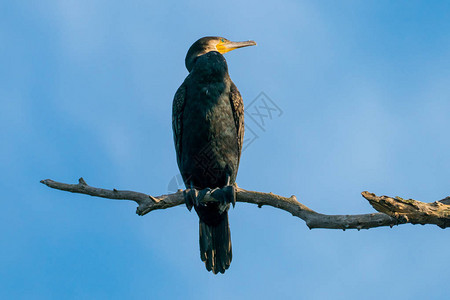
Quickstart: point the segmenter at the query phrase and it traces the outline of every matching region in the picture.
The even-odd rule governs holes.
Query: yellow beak
[[[251,41],[235,42],[227,41],[218,43],[216,46],[218,52],[222,54],[223,54],[236,49],[249,46],[253,46],[257,44],[255,43],[257,42],[249,40]]]

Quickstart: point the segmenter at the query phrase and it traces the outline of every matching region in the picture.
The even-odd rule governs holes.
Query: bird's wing
[[[241,154],[243,144],[244,136],[244,106],[243,101],[241,95],[239,91],[233,82],[231,82],[230,99],[231,104],[233,112],[233,115],[236,127],[238,140],[239,154],[239,159]]]
[[[185,102],[186,86],[184,82],[178,89],[174,97],[172,111],[172,126],[175,146],[177,157],[177,162],[180,167],[181,150],[182,151],[181,147],[182,127],[183,109],[184,111]]]

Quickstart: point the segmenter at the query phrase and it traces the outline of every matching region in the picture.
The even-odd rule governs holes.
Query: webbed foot
[[[235,207],[236,199],[236,189],[234,185],[227,185],[222,188],[218,188],[213,190],[211,194],[212,197],[216,199],[219,203],[221,208],[221,211],[225,211],[230,203],[231,204]]]
[[[198,194],[198,190],[194,189],[196,188],[190,188],[192,189],[187,189],[183,191],[186,207],[187,207],[190,212],[196,201]]]
[[[191,211],[194,206],[198,207],[199,206],[203,206],[205,205],[202,201],[206,194],[212,191],[211,190],[210,188],[199,190],[198,190],[192,187],[190,189],[186,189],[184,192],[184,196],[186,205],[189,211]]]

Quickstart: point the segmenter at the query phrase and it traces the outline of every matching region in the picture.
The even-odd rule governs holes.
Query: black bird
[[[221,37],[203,37],[195,42],[190,48],[186,56],[185,64],[189,74],[175,94],[173,105],[172,125],[178,165],[186,187],[185,196],[186,204],[189,210],[194,207],[199,217],[200,247],[200,255],[208,271],[224,273],[231,263],[232,257],[231,239],[228,218],[228,211],[230,203],[235,204],[235,184],[241,152],[244,134],[244,110],[242,98],[238,90],[229,77],[227,63],[222,54],[238,48],[255,45],[255,41],[233,42]],[[206,193],[210,193],[218,202],[200,203]]]

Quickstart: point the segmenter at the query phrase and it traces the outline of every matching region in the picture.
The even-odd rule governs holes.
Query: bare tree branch
[[[288,198],[269,193],[256,192],[237,188],[237,201],[255,204],[259,207],[266,205],[284,210],[305,221],[307,226],[311,229],[316,228],[339,229],[365,229],[409,223],[416,224],[435,224],[442,228],[450,227],[450,197],[433,203],[425,203],[414,200],[405,200],[398,197],[394,198],[383,196],[379,197],[369,192],[361,193],[379,213],[352,215],[329,215],[317,213],[301,203],[293,196]],[[57,182],[49,179],[44,180],[40,182],[55,189],[111,199],[135,201],[139,205],[136,212],[139,215],[144,215],[151,211],[158,209],[163,209],[184,204],[184,198],[182,189],[175,193],[155,197],[142,193],[123,190],[110,190],[88,186],[82,177],[77,184],[69,184]],[[217,201],[208,194],[202,201],[207,202]]]

